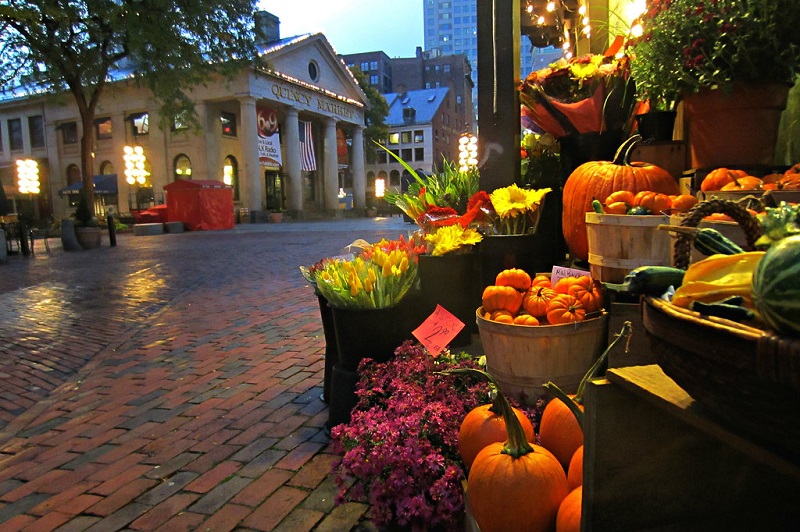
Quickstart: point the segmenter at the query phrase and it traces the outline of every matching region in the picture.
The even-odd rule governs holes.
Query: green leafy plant
[[[79,197],[79,201],[74,214],[75,224],[76,227],[96,227],[99,225],[96,217],[92,213],[86,200],[85,194],[81,193]]]

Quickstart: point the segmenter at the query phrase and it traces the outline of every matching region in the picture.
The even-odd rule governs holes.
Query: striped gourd
[[[767,251],[754,272],[752,292],[754,303],[765,322],[778,333],[790,335],[800,335],[800,235],[782,239],[771,246]]]

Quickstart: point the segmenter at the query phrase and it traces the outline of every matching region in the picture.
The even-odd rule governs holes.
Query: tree
[[[161,127],[168,126],[178,115],[186,123],[199,127],[193,103],[186,93],[187,88],[201,84],[214,75],[232,76],[254,57],[253,20],[254,0],[229,0],[222,2],[201,0],[3,0],[0,12],[0,90],[21,85],[39,92],[60,93],[66,91],[73,96],[79,110],[82,127],[81,160],[83,191],[90,209],[94,212],[93,171],[92,156],[96,107],[105,87],[115,72],[129,74],[134,82],[149,88],[160,105]]]
[[[389,128],[385,123],[385,119],[389,112],[389,107],[388,103],[382,94],[370,84],[366,75],[356,66],[350,69],[360,87],[365,94],[369,103],[369,107],[365,112],[365,116],[366,126],[364,130],[363,136],[365,144],[365,155],[368,163],[373,164],[376,159],[376,154],[373,141],[380,142],[384,142],[388,136]]]

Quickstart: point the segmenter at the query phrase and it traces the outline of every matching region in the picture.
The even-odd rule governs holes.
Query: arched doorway
[[[223,165],[223,182],[233,188],[233,200],[239,202],[240,198],[239,176],[238,163],[235,157],[229,154],[226,158]]]
[[[178,154],[173,161],[173,179],[176,181],[182,179],[192,179],[192,170],[190,158],[184,154]]]

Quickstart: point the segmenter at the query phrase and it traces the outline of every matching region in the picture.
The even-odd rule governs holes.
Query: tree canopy
[[[38,92],[69,92],[74,98],[80,113],[82,125],[81,159],[84,189],[89,204],[93,209],[92,174],[93,123],[97,103],[112,74],[125,75],[150,89],[161,105],[160,113],[162,124],[179,116],[191,123],[197,124],[193,102],[185,92],[188,88],[201,84],[215,74],[229,76],[240,70],[243,61],[251,61],[254,56],[254,0],[228,0],[221,2],[197,0],[3,0],[0,11],[0,89],[24,88]]]
[[[384,142],[388,136],[389,128],[385,123],[385,119],[388,115],[389,111],[389,106],[384,96],[374,87],[370,84],[366,75],[357,67],[352,67],[351,71],[368,100],[369,106],[365,113],[366,126],[363,134],[365,145],[365,153],[367,162],[374,163],[376,158],[373,141],[378,142]]]

